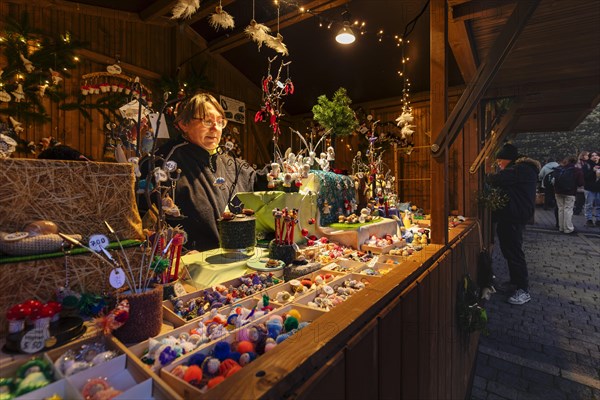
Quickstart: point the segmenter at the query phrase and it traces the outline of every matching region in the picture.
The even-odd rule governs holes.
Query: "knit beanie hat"
[[[517,148],[513,145],[509,143],[507,143],[503,145],[503,146],[498,152],[496,155],[496,159],[510,160],[513,161],[517,159],[518,157],[518,152]]]

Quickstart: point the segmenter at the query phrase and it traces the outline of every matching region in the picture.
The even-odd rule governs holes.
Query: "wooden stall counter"
[[[261,398],[416,398],[465,397],[476,353],[478,335],[464,335],[457,326],[455,311],[457,288],[463,274],[470,273],[475,276],[477,258],[479,251],[479,235],[473,221],[467,221],[451,230],[451,242],[447,245],[428,245],[390,270],[384,277],[370,279],[365,288],[328,312],[322,314],[307,326],[215,387],[203,394],[199,389],[173,377],[169,371],[159,374],[185,399]],[[305,301],[299,301],[296,305],[301,311],[305,305]]]

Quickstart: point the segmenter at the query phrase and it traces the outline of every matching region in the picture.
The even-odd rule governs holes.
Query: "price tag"
[[[109,240],[105,235],[99,234],[95,234],[90,237],[88,244],[91,249],[97,252],[101,252],[103,248],[107,248],[109,244]]]
[[[11,233],[4,235],[2,239],[5,241],[17,241],[28,237],[30,233],[26,232],[13,232],[15,233]]]
[[[31,354],[36,353],[44,349],[46,340],[50,337],[49,333],[48,328],[35,328],[25,333],[21,340],[20,345],[21,350],[26,353]]]
[[[116,268],[111,271],[109,278],[109,281],[110,285],[116,289],[120,288],[124,285],[125,281],[125,276],[124,272],[122,268]]]
[[[184,287],[180,282],[176,282],[174,285],[174,289],[175,297],[179,297],[183,296],[187,294],[187,292]]]

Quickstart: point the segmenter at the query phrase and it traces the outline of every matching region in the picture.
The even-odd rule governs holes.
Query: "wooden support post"
[[[447,117],[447,50],[447,8],[445,0],[430,0],[430,74],[431,140],[436,142],[441,132]],[[437,244],[448,244],[448,237],[447,218],[449,213],[448,184],[448,152],[444,151],[445,157],[432,158],[431,165],[431,188],[430,192],[431,228],[431,242]]]
[[[537,6],[540,0],[528,0],[517,2],[513,11],[502,31],[492,46],[486,59],[480,66],[446,122],[440,134],[432,145],[432,150],[434,157],[439,157],[445,149],[449,147],[471,113],[479,102],[517,40]]]

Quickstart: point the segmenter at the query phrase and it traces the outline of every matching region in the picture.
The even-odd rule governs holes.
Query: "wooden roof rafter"
[[[313,17],[315,13],[320,13],[344,5],[351,0],[314,0],[302,6],[306,9],[312,11],[311,13],[307,12],[301,13],[294,11],[280,16],[279,21],[279,26],[280,30],[287,27]],[[219,54],[232,49],[246,43],[250,40],[243,30],[222,40],[215,40],[209,44],[209,51],[214,54],[215,53]],[[263,24],[272,29],[276,28],[278,24],[278,19],[273,19]]]
[[[176,4],[177,0],[160,0],[151,4],[139,13],[140,19],[145,22],[151,21],[163,16],[172,10],[173,6]]]
[[[540,0],[530,0],[516,3],[513,12],[495,41],[487,57],[479,67],[475,75],[452,111],[437,139],[432,145],[432,152],[434,157],[440,157],[455,139],[469,116],[479,102],[508,55],[539,4]]]

